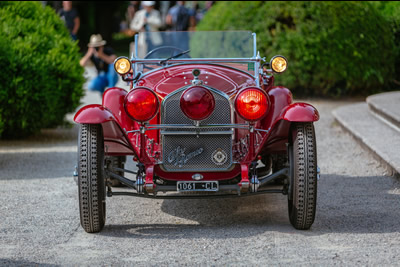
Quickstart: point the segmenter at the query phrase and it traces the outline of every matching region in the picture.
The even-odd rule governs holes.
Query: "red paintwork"
[[[74,117],[74,121],[81,124],[97,124],[115,120],[115,119],[113,115],[108,109],[101,105],[97,104],[92,104],[84,107],[79,110]]]
[[[155,185],[153,181],[154,175],[154,165],[148,165],[147,167],[146,165],[146,170],[145,185],[146,189],[148,192],[153,190],[155,187]]]
[[[186,85],[190,85],[193,78],[192,70],[196,68],[201,71],[199,78],[206,85],[219,90],[227,94],[233,102],[239,91],[248,87],[257,87],[265,91],[269,102],[269,109],[267,115],[261,120],[253,123],[255,129],[268,130],[268,133],[256,131],[252,133],[245,129],[235,129],[235,143],[243,139],[249,140],[249,151],[245,157],[228,172],[202,172],[205,180],[226,180],[241,175],[242,179],[240,185],[249,181],[248,173],[250,164],[260,155],[285,152],[291,122],[313,122],[319,120],[319,112],[312,106],[305,103],[293,103],[291,92],[287,88],[274,86],[274,77],[261,78],[262,84],[257,85],[253,77],[247,73],[233,68],[215,64],[183,64],[169,67],[148,73],[137,82],[136,86],[144,86],[152,89],[158,96],[160,103],[170,93]],[[141,163],[145,164],[146,172],[146,188],[154,187],[153,180],[154,175],[171,180],[192,180],[192,175],[197,172],[182,172],[176,173],[163,171],[153,158],[162,155],[159,130],[148,131],[144,134],[139,132],[126,134],[126,131],[140,130],[140,125],[131,119],[126,113],[123,105],[127,91],[115,87],[109,89],[104,93],[102,105],[88,105],[79,110],[74,119],[78,123],[102,123],[107,154],[114,155],[135,155]],[[148,156],[149,139],[154,139],[154,148],[153,155]],[[232,123],[247,123],[236,112]],[[160,112],[148,123],[154,125],[160,123]]]
[[[225,93],[230,96],[235,95],[240,89],[252,86],[257,86],[253,77],[247,73],[232,68],[228,68],[220,65],[200,64],[187,64],[183,65],[173,66],[147,74],[144,78],[138,81],[137,86],[145,86],[153,89],[159,96],[162,100],[165,96],[179,88],[191,84],[191,80],[193,80],[192,70],[196,68],[200,70],[201,72],[199,79],[204,81],[205,85],[215,88]]]
[[[239,185],[241,188],[243,184],[245,184],[249,185],[249,164],[243,163],[241,165],[241,180],[239,184]]]
[[[304,103],[296,103],[292,104],[282,111],[282,119],[293,122],[311,122],[318,121],[319,119],[319,114],[318,112],[312,105]]]
[[[93,105],[88,105],[80,109],[74,117],[74,121],[80,124],[102,124],[104,137],[105,149],[106,153],[110,155],[137,155],[134,150],[131,143],[125,134],[117,120],[111,111],[101,105],[95,104],[91,104]]]
[[[202,172],[204,182],[205,181],[224,180],[228,180],[234,178],[240,174],[241,170],[240,166],[239,164],[235,164],[232,170],[225,172],[213,173],[215,172]],[[192,180],[192,176],[199,172],[186,172],[174,173],[174,177],[171,177],[171,172],[164,172],[159,165],[155,165],[155,172],[161,177],[170,177],[172,178],[171,179],[179,181],[180,180]]]

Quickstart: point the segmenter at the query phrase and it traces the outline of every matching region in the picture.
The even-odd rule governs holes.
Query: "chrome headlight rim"
[[[128,57],[123,56],[119,56],[121,57],[116,58],[113,64],[114,64],[114,70],[120,75],[125,75],[131,71],[132,69],[132,64]],[[129,69],[125,72],[119,72],[117,68],[117,65],[120,60],[125,60],[127,61],[129,65]]]
[[[271,69],[274,73],[280,73],[278,74],[285,72],[288,68],[288,61],[285,56],[279,55],[275,55],[277,56],[272,57],[269,63],[269,65]],[[282,71],[278,71],[273,68],[273,61],[277,58],[281,58],[285,61],[286,65],[284,70]]]

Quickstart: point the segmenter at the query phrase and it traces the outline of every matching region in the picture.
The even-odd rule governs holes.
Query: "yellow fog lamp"
[[[285,71],[286,71],[288,64],[287,60],[285,57],[281,56],[275,56],[271,59],[270,64],[270,66],[273,71],[277,73],[281,73]]]
[[[115,70],[118,74],[123,75],[127,74],[131,69],[131,63],[129,59],[125,57],[120,57],[115,60],[114,65]]]

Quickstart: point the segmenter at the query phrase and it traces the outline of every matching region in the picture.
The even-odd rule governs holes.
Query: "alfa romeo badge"
[[[218,165],[222,165],[226,163],[228,158],[226,152],[220,148],[219,148],[213,152],[212,155],[212,160],[214,164]]]

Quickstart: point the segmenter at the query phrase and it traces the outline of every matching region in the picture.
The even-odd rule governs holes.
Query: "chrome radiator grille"
[[[178,90],[170,95],[163,101],[162,106],[162,116],[161,120],[163,124],[182,124],[193,125],[193,121],[185,116],[180,107],[180,98],[183,91],[188,88],[186,86],[185,88]],[[206,119],[200,122],[200,126],[208,124],[231,124],[231,109],[229,99],[225,96],[210,89],[214,97],[215,101],[215,109],[213,113]],[[226,128],[208,128],[204,129],[200,129],[201,132],[208,131],[226,131]],[[176,128],[178,129],[171,129],[165,131],[186,131],[183,129]]]
[[[232,129],[219,127],[207,127],[196,129],[186,129],[178,128],[166,129],[161,131],[163,148],[163,168],[167,171],[221,171],[229,169],[232,164]],[[187,87],[176,91],[165,98],[161,106],[161,124],[183,124],[193,126],[194,122],[185,116],[180,108],[180,99],[181,95]],[[214,89],[208,88],[213,95],[216,103],[214,112],[206,119],[200,122],[200,126],[210,124],[231,124],[231,107],[228,97],[222,93]]]
[[[232,146],[231,135],[199,135],[199,138],[195,135],[165,135],[163,138],[163,152],[164,150],[163,165],[164,169],[168,171],[220,171],[228,169],[232,163],[232,157],[231,148]],[[218,156],[223,157],[219,163],[218,160]]]

